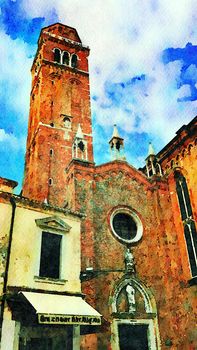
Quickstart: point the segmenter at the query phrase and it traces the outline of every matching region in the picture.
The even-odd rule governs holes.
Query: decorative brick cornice
[[[31,209],[32,208],[39,211],[42,210],[49,211],[53,211],[60,212],[66,215],[67,214],[80,217],[80,218],[84,218],[86,216],[85,215],[78,211],[74,211],[70,209],[61,208],[56,206],[52,206],[52,205],[37,201],[28,199],[27,197],[20,196],[11,194],[8,192],[0,192],[0,200],[3,199],[9,202],[12,197],[18,205],[22,207],[30,208]]]
[[[190,143],[191,142],[191,138],[196,136],[197,130],[197,115],[191,122],[186,125],[184,125],[176,132],[176,136],[157,154],[158,160],[159,158],[161,162],[165,159],[169,157],[175,150],[176,152],[178,148],[183,146],[185,142],[189,139]]]

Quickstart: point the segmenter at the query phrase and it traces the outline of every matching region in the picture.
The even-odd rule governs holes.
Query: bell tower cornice
[[[55,41],[59,40],[61,42],[62,41],[72,46],[75,46],[80,48],[80,50],[82,49],[90,51],[88,50],[90,50],[88,46],[82,45],[82,43],[75,41],[69,39],[61,36],[59,35],[53,34],[46,31],[42,31],[42,34],[44,34],[50,37],[53,42],[53,38]]]
[[[88,46],[83,45],[79,36],[77,32],[74,28],[58,23],[55,24],[47,27],[46,27],[41,30],[40,36],[38,42],[38,47],[32,66],[31,70],[34,70],[34,66],[38,63],[41,61],[39,60],[46,58],[42,53],[44,53],[44,48],[49,45],[49,41],[52,45],[55,44],[60,45],[63,50],[73,50],[76,52],[80,51],[84,51],[86,55],[87,58],[89,55],[90,50]]]

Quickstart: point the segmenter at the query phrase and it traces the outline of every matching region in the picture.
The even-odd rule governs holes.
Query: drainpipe
[[[1,317],[0,321],[2,326],[3,319],[3,315],[6,298],[6,294],[8,277],[9,268],[10,258],[11,247],[12,243],[13,231],[15,216],[16,205],[14,197],[10,197],[10,202],[12,206],[12,210],[11,221],[10,225],[9,236],[7,252],[7,256],[5,270],[4,280],[3,289],[3,293],[1,309]]]

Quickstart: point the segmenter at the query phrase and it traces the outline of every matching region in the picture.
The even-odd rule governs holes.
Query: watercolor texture
[[[197,336],[195,325],[197,266],[196,204],[197,196],[196,154],[197,94],[197,59],[196,2],[192,0],[170,1],[87,0],[81,1],[39,0],[0,0],[0,109],[0,284],[1,306],[1,350],[168,350],[196,350]]]

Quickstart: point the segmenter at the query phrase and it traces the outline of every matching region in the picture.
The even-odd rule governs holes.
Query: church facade
[[[2,281],[2,350],[61,349],[105,350],[176,349],[194,350],[197,344],[197,336],[195,332],[195,300],[197,276],[196,187],[197,178],[196,173],[196,118],[178,130],[175,137],[156,155],[150,143],[144,168],[136,169],[124,159],[124,141],[115,125],[109,145],[113,160],[98,166],[94,164],[88,64],[89,48],[83,45],[76,30],[58,23],[42,29],[38,43],[38,48],[32,67],[32,83],[24,181],[22,195],[16,196],[9,192],[16,185],[12,180],[1,179],[1,194],[2,218],[5,231],[2,235],[2,246],[5,251],[5,256],[1,263]],[[5,346],[7,333],[12,332],[9,348]]]

